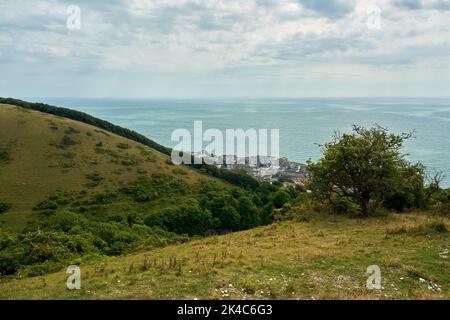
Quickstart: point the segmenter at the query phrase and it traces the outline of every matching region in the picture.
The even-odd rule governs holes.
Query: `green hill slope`
[[[169,156],[147,146],[154,143],[145,138],[145,145],[135,140],[140,140],[137,134],[86,115],[83,121],[95,123],[112,131],[107,131],[95,126],[53,114],[65,110],[76,118],[81,114],[52,106],[51,113],[45,113],[29,108],[0,104],[0,274],[36,275],[56,270],[68,262],[135,252],[186,240],[193,236],[246,229],[270,222],[273,209],[270,205],[267,190],[262,199],[257,192],[234,186],[227,182],[202,173],[208,171],[173,165]],[[240,173],[231,173],[228,180],[253,184],[254,180]],[[130,134],[134,140],[123,137]],[[216,175],[224,175],[217,170]]]
[[[0,163],[0,200],[11,205],[11,209],[0,216],[1,227],[17,230],[23,228],[28,221],[37,214],[31,209],[49,196],[64,192],[85,191],[87,196],[101,192],[114,191],[141,177],[150,177],[154,174],[164,175],[186,183],[194,183],[202,179],[211,179],[187,168],[182,169],[172,165],[168,157],[150,148],[112,133],[87,124],[56,116],[14,106],[0,105],[0,149],[2,153],[2,159]]]

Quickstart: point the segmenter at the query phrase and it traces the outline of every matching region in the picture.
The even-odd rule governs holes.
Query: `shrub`
[[[114,193],[96,193],[93,197],[93,198],[90,202],[90,204],[101,204],[99,205],[111,203],[113,199],[117,198],[117,195]]]
[[[65,135],[64,136],[61,140],[57,146],[59,148],[64,149],[68,147],[72,146],[78,143],[78,142],[69,137],[70,136]]]
[[[238,211],[240,215],[241,219],[240,225],[241,229],[248,229],[257,226],[260,222],[258,209],[248,196],[241,196],[239,199]]]
[[[107,219],[109,221],[121,223],[119,222],[123,222],[125,217],[123,215],[119,214],[111,214],[113,215],[109,215]]]
[[[71,159],[75,158],[76,154],[77,153],[71,152],[66,152],[62,154],[63,157],[67,159]]]
[[[132,197],[137,202],[146,202],[151,200],[151,196],[147,192],[145,187],[139,184],[132,184],[127,186],[120,189],[120,193],[121,192]]]
[[[125,166],[132,166],[137,164],[138,162],[137,160],[130,157],[126,157],[121,160],[121,164]]]
[[[81,235],[68,235],[62,232],[37,230],[24,233],[17,235],[0,234],[0,274],[12,274],[16,272],[20,269],[32,265],[48,265],[45,269],[35,266],[33,275],[57,270],[60,266],[58,263],[88,252],[95,252],[95,248],[90,243],[89,238]],[[40,268],[41,272],[37,272]],[[47,268],[52,265],[52,268]]]
[[[89,181],[87,184],[88,187],[95,187],[99,185],[104,179],[99,173],[91,173],[93,174],[88,174],[85,176],[88,181]]]
[[[62,211],[56,213],[50,217],[46,223],[49,226],[54,230],[58,230],[67,233],[73,228],[82,224],[82,219],[76,214],[72,212],[68,211]]]
[[[0,203],[0,214],[1,214],[7,211],[11,208],[11,205],[7,203],[1,202]]]
[[[71,135],[72,134],[76,134],[80,133],[80,131],[72,127],[67,127],[69,128],[65,130],[64,133],[67,134]]]
[[[387,230],[387,234],[395,235],[399,234],[422,235],[427,235],[435,233],[445,233],[449,232],[444,222],[440,221],[434,221],[413,227],[409,228],[405,226],[401,226],[396,228]]]
[[[279,190],[273,194],[272,199],[273,206],[278,209],[283,207],[291,198],[289,194],[285,191],[283,190]]]
[[[117,146],[117,148],[122,149],[128,149],[131,147],[126,143],[119,143],[115,146]]]
[[[265,225],[268,224],[272,223],[274,219],[274,208],[273,204],[269,203],[270,204],[266,204],[262,209],[260,213],[260,216],[261,224]]]
[[[188,235],[204,234],[211,227],[212,217],[211,212],[201,208],[197,203],[193,202],[173,209],[166,209],[150,216],[145,220],[145,224],[151,227],[161,227],[179,234],[190,234]]]
[[[436,221],[428,223],[427,223],[424,228],[437,233],[447,233],[448,231],[448,230],[445,224],[441,221]]]
[[[58,208],[58,204],[55,201],[47,199],[37,204],[37,205],[32,209],[37,211],[48,210],[55,210]]]
[[[186,175],[188,174],[186,170],[180,168],[176,168],[172,170],[173,173],[179,175]]]
[[[0,164],[9,162],[11,159],[10,155],[9,154],[6,150],[0,148]]]
[[[333,198],[330,202],[330,208],[333,213],[338,214],[350,214],[350,215],[359,213],[358,212],[358,210],[357,205],[356,205],[344,197],[333,197]]]

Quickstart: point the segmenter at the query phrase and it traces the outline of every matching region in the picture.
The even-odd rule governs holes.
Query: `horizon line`
[[[207,100],[220,99],[356,99],[360,98],[381,99],[450,99],[450,96],[174,96],[150,96],[146,97],[126,96],[120,97],[98,96],[23,96],[13,97],[3,96],[7,98],[19,99],[28,101],[31,99],[86,99],[119,100],[123,99],[132,100],[148,100],[167,99],[176,100],[203,99]]]

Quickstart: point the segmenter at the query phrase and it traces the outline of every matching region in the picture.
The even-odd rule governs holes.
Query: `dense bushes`
[[[450,217],[450,189],[446,189],[448,190],[439,190],[432,193],[430,198],[430,207],[438,213],[446,215]]]
[[[220,169],[217,171],[213,170],[214,166],[204,165],[203,167],[207,173],[215,177],[220,178],[235,185],[254,191],[256,191],[259,186],[259,182],[254,178],[246,173],[245,171],[239,170],[232,170]]]
[[[146,225],[154,227],[157,226],[178,233],[193,235],[197,234],[201,235],[211,231],[216,232],[223,232],[241,230],[251,228],[263,224],[271,223],[273,216],[273,205],[271,204],[261,207],[256,205],[261,201],[256,194],[236,189],[224,189],[213,183],[203,183],[198,185],[199,191],[198,197],[176,207],[165,209],[155,214],[150,215],[145,221]]]
[[[201,192],[200,201],[201,206],[207,209],[212,213],[214,220],[214,229],[221,231],[231,231],[247,229],[254,227],[263,223],[261,217],[261,211],[262,207],[257,205],[262,202],[258,194],[240,189],[234,189],[228,190],[221,188],[214,184],[210,183],[205,183],[199,187]],[[266,217],[271,214],[266,212]]]
[[[10,274],[14,273],[21,268],[31,265],[36,265],[44,263],[51,263],[56,268],[61,267],[60,263],[89,252],[95,252],[95,249],[85,235],[68,234],[60,231],[49,231],[35,230],[37,231],[28,232],[17,235],[12,235],[4,233],[0,233],[0,274]]]
[[[134,185],[129,185],[120,189],[121,192],[132,197],[135,201],[140,202],[145,202],[150,201],[151,197],[147,190],[140,185],[138,184],[132,184]]]
[[[402,212],[407,209],[414,208],[419,208],[423,209],[429,206],[429,200],[425,186],[424,176],[425,178],[425,170],[423,166],[419,164],[413,165],[405,163],[398,172],[399,177],[393,180],[393,184],[377,197],[382,200],[384,207],[395,210],[399,212]]]
[[[21,269],[29,275],[36,275],[41,273],[54,271],[68,264],[75,259],[87,255],[101,254],[106,255],[117,255],[133,251],[137,248],[144,249],[149,249],[156,246],[175,242],[181,239],[174,234],[142,225],[128,225],[126,221],[120,222],[111,221],[99,222],[89,220],[71,212],[57,212],[43,223],[28,226],[24,232],[17,234],[0,233],[0,274],[6,275],[15,273]]]
[[[227,187],[215,182],[205,181],[189,184],[179,180],[175,177],[162,174],[153,174],[139,179],[122,187],[118,192],[89,193],[85,192],[59,193],[51,196],[34,207],[38,219],[29,223],[20,235],[0,234],[0,273],[5,274],[12,274],[18,271],[33,275],[56,270],[76,259],[88,255],[117,255],[138,250],[144,250],[182,240],[188,236],[227,232],[246,229],[273,222],[274,212],[273,200],[279,197],[270,195],[279,188],[264,184],[257,192],[242,189]]]
[[[290,196],[287,192],[283,190],[280,190],[273,194],[272,201],[274,207],[278,209],[283,207],[283,205],[290,201]]]
[[[165,228],[179,234],[186,234],[190,235],[203,234],[212,227],[212,217],[211,212],[200,207],[196,201],[192,201],[191,203],[182,205],[175,208],[169,208],[148,217],[145,221],[146,225],[153,227],[158,227]]]

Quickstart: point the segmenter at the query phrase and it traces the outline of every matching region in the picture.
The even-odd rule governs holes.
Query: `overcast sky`
[[[0,0],[0,96],[27,97],[184,97],[271,96],[450,96],[450,0],[380,0],[376,1],[310,0],[114,0],[110,1],[66,0]],[[70,5],[78,6],[81,11],[80,29],[76,29],[76,16],[67,11]],[[380,10],[381,24],[377,18],[377,6]]]

